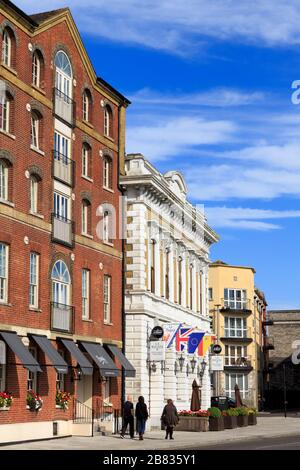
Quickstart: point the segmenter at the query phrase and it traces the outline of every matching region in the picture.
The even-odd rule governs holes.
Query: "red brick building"
[[[122,355],[122,239],[111,232],[110,218],[114,209],[118,214],[121,194],[118,183],[119,175],[123,173],[125,138],[125,111],[129,101],[96,74],[84,47],[70,11],[66,9],[28,16],[7,0],[0,0],[0,41],[1,47],[0,84],[0,392],[10,392],[13,396],[13,403],[0,394],[0,442],[35,439],[90,432],[92,415],[98,425],[113,426],[112,411],[121,407],[123,370],[131,368]],[[66,411],[58,404],[56,394],[58,390],[70,393],[71,398]],[[42,407],[37,399],[28,400],[29,390],[42,397]]]

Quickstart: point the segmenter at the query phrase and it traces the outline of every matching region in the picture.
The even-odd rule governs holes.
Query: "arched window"
[[[33,111],[31,115],[31,146],[36,149],[40,149],[41,147],[41,140],[42,134],[41,129],[42,117],[40,113],[36,111]]]
[[[83,101],[82,106],[83,120],[89,122],[91,121],[91,110],[92,100],[90,91],[87,89],[85,89],[83,93]]]
[[[112,189],[112,160],[110,156],[105,155],[103,159],[103,184],[104,188],[108,189]]]
[[[11,95],[7,92],[0,97],[0,130],[1,130],[7,133],[11,133],[12,131],[12,122],[13,100]]]
[[[91,234],[91,202],[85,199],[82,202],[82,234],[86,235]]]
[[[103,215],[103,241],[107,243],[111,243],[112,241],[111,234],[110,219],[110,215],[109,211],[106,210]]]
[[[40,88],[43,82],[44,66],[44,62],[43,57],[40,51],[36,50],[33,54],[32,63],[32,84],[37,87]]]
[[[91,175],[91,147],[86,143],[84,143],[82,147],[82,176],[89,177],[90,179]]]
[[[51,275],[52,285],[52,300],[54,304],[65,306],[69,305],[70,301],[70,289],[71,283],[69,271],[66,265],[62,260],[58,260],[53,267]]]
[[[8,167],[7,163],[3,160],[0,160],[0,199],[6,201],[8,201]]]
[[[112,111],[110,106],[108,105],[106,105],[104,109],[104,135],[108,137],[112,137]]]
[[[13,31],[8,27],[6,27],[3,32],[2,37],[2,63],[8,67],[10,67],[14,66],[15,56],[15,37]]]
[[[56,89],[60,91],[64,95],[67,97],[72,98],[72,78],[73,76],[71,64],[69,59],[65,52],[59,51],[56,55],[55,59],[56,75]]]

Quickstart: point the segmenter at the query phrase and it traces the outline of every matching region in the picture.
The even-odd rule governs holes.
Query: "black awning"
[[[119,370],[111,358],[101,345],[96,343],[92,343],[81,341],[80,342],[85,349],[90,355],[93,359],[99,368],[102,376],[107,377],[115,377],[119,376]]]
[[[19,336],[14,332],[0,332],[0,334],[4,340],[10,348],[16,355],[22,363],[24,367],[28,369],[30,372],[34,373],[39,372],[43,372],[40,366],[36,360],[22,342]]]
[[[105,346],[109,349],[114,356],[118,359],[122,366],[124,370],[126,378],[127,377],[134,377],[136,376],[136,372],[133,366],[132,365],[125,356],[121,350],[121,349],[114,345],[112,345],[106,344]]]
[[[83,374],[84,375],[92,375],[93,373],[93,366],[88,360],[78,347],[73,340],[61,338],[58,338],[69,351],[74,359],[76,359],[80,367]]]
[[[58,352],[52,345],[50,340],[45,336],[35,335],[33,334],[29,336],[33,337],[32,338],[38,345],[43,351],[50,360],[57,371],[59,373],[63,374],[67,374],[68,372],[68,365],[64,360],[60,354]]]

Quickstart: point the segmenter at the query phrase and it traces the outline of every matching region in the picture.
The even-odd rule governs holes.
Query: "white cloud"
[[[236,130],[236,126],[232,122],[219,120],[211,121],[195,117],[189,117],[189,116],[177,118],[173,117],[168,120],[156,120],[154,115],[154,122],[146,126],[136,124],[129,127],[127,131],[127,153],[141,152],[152,161],[156,161],[180,155],[183,151],[187,151],[191,148],[201,145],[216,144],[231,141]]]
[[[171,94],[153,91],[152,89],[145,88],[130,96],[130,98],[134,104],[152,105],[163,106],[161,105],[176,106],[180,106],[184,105],[193,106],[224,107],[232,107],[248,105],[260,102],[264,99],[264,94],[260,92],[244,92],[239,90],[222,88],[210,90],[200,93],[192,93],[188,94],[182,93]]]
[[[227,41],[253,42],[260,46],[268,46],[292,44],[300,44],[300,13],[298,0],[265,0],[245,0],[238,2],[234,0],[161,0],[113,0],[109,2],[102,0],[69,0],[64,2],[60,0],[44,0],[42,8],[46,10],[60,7],[64,3],[70,6],[79,25],[81,30],[116,41],[138,44],[158,49],[162,49],[184,55],[188,54],[203,42],[203,38]],[[36,0],[16,0],[19,7],[29,12],[35,12],[37,8]]]
[[[281,226],[270,222],[264,222],[267,220],[285,219],[296,218],[300,218],[300,210],[288,210],[284,211],[255,209],[251,208],[235,207],[235,208],[223,206],[224,207],[205,207],[205,212],[209,223],[216,228],[227,228],[242,229],[264,231],[268,231],[281,228]]]

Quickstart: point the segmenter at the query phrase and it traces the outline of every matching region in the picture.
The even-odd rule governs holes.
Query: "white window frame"
[[[103,284],[103,303],[104,319],[104,323],[106,324],[110,324],[111,322],[111,276],[109,275],[104,275]]]
[[[86,320],[90,319],[90,270],[84,268],[83,270],[82,268],[82,319]]]
[[[213,300],[213,288],[208,288],[208,300],[211,301]]]
[[[111,397],[111,379],[110,377],[106,377],[104,384],[103,391],[104,395],[103,400],[106,405],[110,405]]]
[[[56,391],[64,391],[65,383],[65,374],[57,372],[56,377]],[[58,355],[59,353],[64,360],[65,358],[65,352],[62,350],[58,350]]]
[[[33,390],[32,391],[35,393],[37,393],[37,372],[31,372],[29,369],[27,372],[27,391]],[[37,360],[37,348],[35,347],[29,347],[29,351],[32,356]]]
[[[87,235],[88,233],[88,207],[89,207],[86,201],[82,201],[82,233],[83,235]]]
[[[245,309],[247,309],[247,290],[243,289],[237,289],[225,288],[224,291],[224,307],[236,310]]]
[[[11,67],[11,60],[12,44],[11,35],[10,35],[8,30],[6,29],[5,29],[3,34],[2,51],[2,63],[8,67]]]
[[[7,303],[8,299],[8,278],[9,248],[7,244],[1,242],[0,245],[0,261],[1,259],[0,268],[0,303]],[[2,265],[2,270],[1,268]]]
[[[10,129],[10,100],[7,95],[7,94],[4,93],[4,95],[1,99],[1,101],[0,105],[2,109],[2,111],[0,115],[0,130],[4,132],[9,133]]]
[[[0,361],[0,392],[4,392],[6,389],[6,363],[2,364]],[[0,342],[4,350],[5,362],[6,360],[6,346],[5,342],[0,340]]]
[[[70,196],[61,193],[56,190],[54,192],[54,215],[64,221],[68,221],[71,220],[71,200]]]
[[[40,136],[40,118],[34,113],[32,113],[31,118],[31,147],[32,147],[39,150],[40,148],[39,138]]]
[[[225,337],[243,338],[247,336],[247,323],[245,318],[234,317],[230,317],[226,316],[225,318],[224,331]]]
[[[83,93],[83,120],[87,122],[89,122],[89,112],[90,102],[88,94],[85,90]]]
[[[247,360],[249,359],[247,356],[247,346],[233,345],[225,345],[225,366],[234,366],[241,365],[243,364],[239,364],[239,359],[244,358]]]
[[[104,110],[104,134],[106,137],[110,137],[110,114],[111,114],[107,106],[106,106]]]
[[[40,88],[41,68],[41,60],[37,51],[35,51],[33,55],[32,64],[32,84],[37,87]]]
[[[104,211],[103,218],[103,242],[106,243],[110,243],[110,238],[109,227],[110,219],[109,221],[110,215],[108,211]]]
[[[71,280],[69,270],[66,264],[62,260],[58,260],[53,267],[51,276],[52,288],[52,302],[61,306],[70,306],[71,290]],[[59,279],[53,276],[54,269],[57,263],[61,263],[60,265],[64,270],[63,274]],[[66,274],[66,280],[64,277]]]
[[[39,265],[40,257],[38,253],[32,252],[30,254],[30,265],[29,288],[29,304],[30,308],[38,308],[39,304]]]
[[[7,201],[8,201],[8,167],[6,163],[2,160],[0,162],[0,200]]]
[[[107,156],[105,156],[103,162],[103,187],[106,189],[112,189],[111,186],[111,181],[112,163],[112,159]]]
[[[248,374],[230,373],[226,373],[225,376],[225,392],[226,396],[233,398],[235,397],[235,392],[234,388],[236,384],[238,384],[242,400],[248,398],[249,388]],[[242,379],[242,385],[241,383],[239,379]]]
[[[31,175],[30,180],[30,211],[35,214],[39,213],[38,212],[38,198],[39,182],[36,176],[35,175]]]
[[[83,144],[82,149],[82,176],[87,177],[91,176],[89,175],[90,153],[90,149],[87,145]]]

